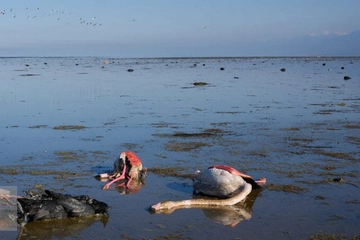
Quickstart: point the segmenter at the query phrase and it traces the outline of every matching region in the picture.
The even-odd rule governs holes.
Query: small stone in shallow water
[[[281,68],[280,70],[281,72],[285,72],[287,70],[285,68]]]
[[[131,69],[126,70],[129,72],[133,72],[135,70]]]
[[[220,69],[221,71],[225,70],[225,68],[221,67]]]
[[[351,79],[349,76],[344,76],[344,80],[348,80]]]
[[[194,82],[193,85],[196,86],[201,86],[208,85],[208,83],[204,82]]]

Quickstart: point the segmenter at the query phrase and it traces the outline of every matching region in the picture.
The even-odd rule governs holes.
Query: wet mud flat
[[[360,235],[357,223],[360,219],[360,181],[359,177],[360,139],[359,58],[262,58],[162,59],[32,58],[1,58],[0,63],[4,86],[1,90],[0,151],[0,186],[16,186],[20,196],[25,189],[37,192],[49,189],[72,194],[87,194],[110,205],[109,218],[100,217],[31,223],[12,231],[1,232],[0,239],[58,238],[73,239],[99,238],[148,239],[349,239]],[[246,201],[229,208],[178,209],[167,214],[153,214],[147,210],[151,205],[164,200],[180,200],[192,198],[192,177],[197,169],[202,170],[214,164],[227,164],[255,178],[265,176],[268,181],[266,187],[260,191],[253,191]],[[95,174],[110,170],[119,153],[125,150],[135,151],[149,171],[139,191],[131,192],[119,189],[100,190],[105,183],[94,179]],[[345,75],[351,76],[350,80],[344,80]]]

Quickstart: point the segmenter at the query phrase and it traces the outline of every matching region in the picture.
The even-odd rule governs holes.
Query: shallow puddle
[[[0,67],[2,86],[0,90],[0,159],[0,186],[16,186],[19,196],[28,189],[39,192],[49,189],[76,195],[87,194],[110,205],[109,217],[57,220],[28,224],[13,231],[2,231],[0,239],[60,238],[65,239],[113,238],[138,239],[300,239],[359,236],[360,204],[360,150],[360,97],[360,58],[240,58],[158,59],[111,59],[110,64],[102,64],[107,59],[93,58],[0,58]],[[267,177],[267,187],[253,192],[245,202],[226,208],[181,209],[165,214],[154,214],[147,210],[158,201],[192,199],[192,177],[197,169],[202,170],[214,164],[227,164],[255,178]],[[123,188],[102,190],[104,183],[93,177],[98,174],[112,169],[114,159],[124,150],[133,151],[140,157],[148,171],[145,182],[138,191],[126,192]],[[344,75],[351,76],[350,80],[344,81]],[[8,223],[3,219],[2,227]]]

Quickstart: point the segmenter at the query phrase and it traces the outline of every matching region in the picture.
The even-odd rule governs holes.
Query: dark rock
[[[131,69],[126,70],[129,72],[133,72],[135,70]]]
[[[344,80],[348,80],[351,79],[349,76],[344,76]]]
[[[209,84],[205,82],[204,82],[194,82],[193,85],[196,86],[204,86]]]
[[[281,72],[285,72],[287,70],[285,68],[281,68],[280,70]]]

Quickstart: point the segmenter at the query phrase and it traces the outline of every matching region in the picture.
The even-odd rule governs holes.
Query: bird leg
[[[13,205],[11,201],[9,200],[12,198],[23,198],[20,196],[10,195],[10,191],[9,190],[1,189],[0,190],[0,200],[4,199],[5,200],[6,200],[5,204],[9,206],[12,205]]]
[[[255,181],[257,184],[262,185],[266,184],[266,179],[267,178],[264,177],[260,178],[261,179]]]
[[[128,189],[132,189],[130,186],[130,182],[132,181],[132,177],[130,176],[126,184],[126,188]]]
[[[125,164],[121,175],[118,177],[114,179],[105,185],[104,184],[103,190],[109,189],[111,184],[117,181],[125,178],[126,169],[126,165]]]

